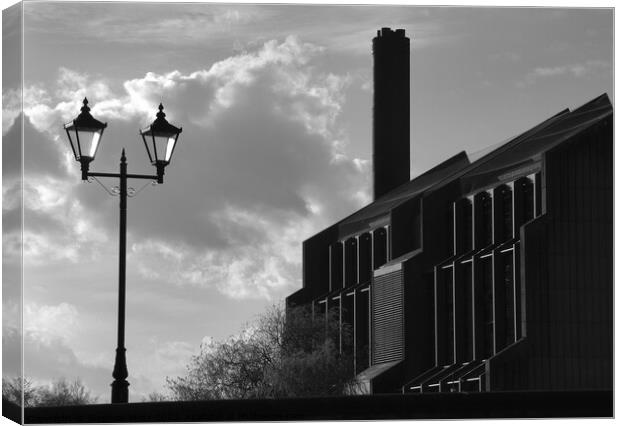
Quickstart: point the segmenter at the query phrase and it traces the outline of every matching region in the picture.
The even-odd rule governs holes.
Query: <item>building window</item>
[[[481,287],[483,299],[482,320],[483,329],[482,344],[482,358],[487,359],[494,354],[494,327],[493,304],[494,300],[493,283],[493,272],[492,257],[488,256],[480,260],[481,270]]]
[[[455,337],[454,328],[454,286],[453,263],[436,269],[435,293],[436,337],[436,358],[437,365],[449,365],[455,363],[454,354],[454,341]]]
[[[357,284],[357,255],[358,257],[357,248],[357,237],[351,237],[345,241],[345,274],[344,278],[345,282],[345,286],[351,286]]]
[[[475,207],[474,205],[475,215],[475,245],[478,250],[491,244],[493,239],[493,199],[490,193],[484,191],[478,194],[474,197]]]
[[[516,325],[515,330],[516,333],[515,340],[518,340],[522,338],[522,326],[522,304],[523,302],[521,292],[523,283],[521,282],[520,271],[519,264],[520,266],[520,258],[519,243],[517,242],[514,247],[513,256],[514,273],[515,297],[515,321]]]
[[[445,223],[446,227],[446,241],[447,253],[447,257],[453,256],[456,252],[455,226],[454,203],[450,203],[447,210]]]
[[[344,287],[343,286],[343,246],[342,242],[337,242],[329,246],[330,258],[330,291]]]
[[[387,233],[385,228],[382,227],[377,229],[373,232],[373,267],[375,270],[387,262]]]
[[[391,227],[390,225],[386,225],[385,227],[386,231],[386,262],[392,259],[392,247],[391,243],[392,239],[391,231]]]
[[[355,338],[355,364],[356,374],[369,367],[370,363],[370,305],[369,288],[367,287],[361,290],[356,290],[355,303],[355,326],[354,330]]]
[[[503,280],[505,299],[504,309],[505,319],[505,330],[506,346],[514,343],[515,339],[515,294],[514,275],[513,250],[512,250],[501,253],[501,269]]]
[[[370,281],[372,272],[372,238],[371,234],[367,232],[359,236],[359,257],[358,261],[359,269],[359,282],[362,283]]]
[[[417,198],[415,201],[414,211],[413,218],[413,249],[419,249],[422,245],[422,232],[421,209],[421,198]]]
[[[445,335],[446,359],[447,360],[446,364],[450,364],[454,363],[454,287],[452,269],[444,272],[444,281],[443,279],[445,302],[444,300],[447,317],[447,331]]]
[[[534,175],[535,189],[535,217],[541,216],[542,212],[542,186],[541,179],[542,177],[540,171]]]
[[[514,182],[515,200],[515,232],[518,232],[521,226],[535,216],[535,203],[534,184],[531,179],[527,177],[523,177]]]
[[[341,336],[341,351],[348,355],[353,355],[354,351],[354,318],[355,310],[354,306],[355,300],[354,293],[342,294],[342,308],[341,315],[342,313]]]
[[[463,287],[464,317],[463,331],[465,339],[464,345],[465,347],[465,360],[469,361],[473,359],[473,347],[474,343],[473,340],[474,336],[473,329],[473,320],[472,269],[472,261],[461,264],[461,282]]]
[[[522,213],[523,219],[523,223],[527,222],[535,217],[535,204],[534,185],[533,181],[529,178],[524,178],[519,180],[520,182],[523,202],[522,207],[523,211]]]
[[[504,241],[510,240],[513,236],[513,195],[512,186],[504,184],[494,189],[495,199],[496,197],[495,208],[496,209],[495,216],[496,221],[495,228],[495,243],[498,244]]]
[[[468,252],[472,250],[473,236],[472,207],[472,200],[469,198],[463,198],[455,203],[454,209],[455,211],[455,221],[456,247],[456,254],[460,254]]]

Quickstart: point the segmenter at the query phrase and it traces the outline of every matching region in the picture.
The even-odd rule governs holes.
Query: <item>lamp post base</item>
[[[114,403],[128,403],[128,394],[129,382],[125,380],[116,380],[111,384],[112,390],[112,394],[111,401],[114,405]]]

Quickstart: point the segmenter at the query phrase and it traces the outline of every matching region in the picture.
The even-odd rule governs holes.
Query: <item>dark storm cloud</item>
[[[24,170],[29,174],[40,174],[63,179],[69,177],[66,169],[63,164],[65,155],[68,151],[68,143],[64,140],[55,141],[49,135],[39,131],[34,127],[29,119],[24,120],[24,139]],[[58,123],[61,130],[62,128],[62,123]]]

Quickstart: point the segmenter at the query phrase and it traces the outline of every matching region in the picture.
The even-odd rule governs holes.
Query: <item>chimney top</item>
[[[387,27],[384,27],[377,31],[377,37],[381,38],[382,37],[392,37],[405,38],[405,30],[403,29],[396,29],[394,32],[391,28]]]

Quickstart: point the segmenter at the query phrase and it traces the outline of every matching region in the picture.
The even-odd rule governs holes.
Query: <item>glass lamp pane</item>
[[[75,135],[73,130],[71,129],[66,129],[66,132],[68,140],[75,158],[77,160],[79,159],[79,155],[77,149],[77,148],[74,142],[77,142],[73,139],[75,139]]]
[[[177,139],[173,136],[168,138],[165,156],[165,161],[169,162],[173,151],[176,140]]]
[[[81,156],[86,156],[94,158],[100,139],[100,134],[98,131],[86,130],[79,130],[78,133],[80,148],[81,152]]]
[[[155,136],[156,154],[156,159],[160,161],[168,161],[169,153],[169,136]],[[171,153],[171,148],[170,151]]]
[[[101,134],[98,132],[97,132],[93,134],[93,135],[90,152],[89,155],[90,156],[94,158],[100,139]]]

